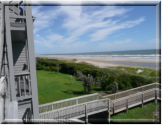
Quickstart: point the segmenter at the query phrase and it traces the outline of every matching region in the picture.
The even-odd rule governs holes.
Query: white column
[[[18,119],[18,102],[16,101],[11,101],[9,102],[8,113],[7,118],[10,119]]]
[[[4,100],[0,95],[0,125],[4,120]]]
[[[86,123],[88,123],[88,117],[87,108],[87,104],[85,104],[85,113]]]

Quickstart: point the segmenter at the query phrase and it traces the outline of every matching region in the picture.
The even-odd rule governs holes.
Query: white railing
[[[104,98],[108,98],[112,100],[113,100],[125,97],[129,95],[130,95],[140,92],[148,90],[154,88],[158,88],[159,87],[159,83],[154,83],[146,85],[139,87],[135,88],[120,92],[113,94],[112,94],[105,96],[101,97]]]
[[[148,90],[134,94],[118,99],[110,101],[110,107],[111,113],[109,114],[113,114],[124,110],[128,110],[130,108],[135,106],[143,104],[142,105],[142,107],[144,103],[155,99],[155,100],[160,99],[161,99],[160,93],[158,92],[162,91],[158,88],[154,88],[149,90]]]
[[[98,93],[94,93],[96,94],[91,94],[83,96],[72,98],[59,101],[48,103],[40,105],[39,106],[39,113],[47,112],[50,111],[66,107],[79,104],[95,100],[98,100]]]
[[[73,118],[77,118],[86,116],[86,117],[90,114],[92,114],[98,112],[109,110],[109,99],[100,99],[102,100],[97,100],[84,103],[76,105],[63,108],[47,112],[42,113],[38,114],[40,115],[40,120],[41,118],[43,123],[45,119],[53,120],[68,119]]]
[[[39,116],[40,114],[40,119],[45,120],[53,120],[66,119],[86,117],[87,119],[88,115],[89,115],[97,113],[104,111],[109,111],[110,108],[109,116],[111,114],[113,114],[124,110],[128,110],[130,108],[144,103],[156,99],[154,100],[161,99],[160,91],[161,93],[161,88],[159,83],[153,83],[148,85],[147,85],[122,92],[117,93],[106,96],[104,96],[105,99],[98,99],[102,97],[102,96],[97,93],[79,97],[59,101],[41,105],[39,107],[40,111]],[[116,99],[112,100],[110,98],[114,97],[115,95],[116,97]],[[72,102],[74,102],[72,106],[71,104],[73,103],[67,103],[71,101]],[[69,104],[70,105],[65,105],[65,104]],[[117,96],[120,95],[122,96]],[[56,106],[59,105],[58,107]],[[55,109],[54,107],[55,105]]]

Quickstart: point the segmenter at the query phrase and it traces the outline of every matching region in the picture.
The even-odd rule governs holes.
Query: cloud
[[[56,48],[61,50],[66,51],[66,48],[69,48],[69,51],[73,49],[86,46],[89,42],[99,41],[104,39],[109,35],[116,32],[116,31],[128,28],[131,28],[135,26],[140,24],[141,22],[145,21],[145,17],[141,17],[135,20],[127,21],[122,21],[129,16],[126,15],[128,12],[133,10],[133,8],[129,9],[123,8],[124,7],[108,6],[94,6],[90,7],[84,6],[54,6],[49,8],[33,6],[32,13],[36,18],[36,19],[34,23],[34,34],[36,35],[35,39],[35,43],[48,48],[56,47]],[[117,45],[121,44],[128,43],[132,40],[128,39],[124,41],[117,41],[113,43],[108,42],[100,44],[100,48],[102,46],[110,46]],[[52,24],[57,25],[56,29],[51,27]],[[46,34],[42,35],[40,31],[46,31]],[[84,37],[86,37],[86,42],[84,38]],[[57,30],[58,29],[59,33]]]
[[[93,12],[90,8],[90,11],[89,9],[85,12],[84,13],[84,9],[86,9],[90,7],[78,6],[62,6],[58,9],[57,13],[58,12],[61,14],[66,14],[64,15],[65,17],[64,22],[62,25],[62,27],[66,29],[69,36],[63,41],[64,45],[66,43],[70,43],[74,42],[80,38],[81,36],[86,34],[87,33],[103,28],[108,27],[111,25],[113,25],[120,21],[121,21],[121,19],[112,21],[113,20],[109,17],[121,16],[128,12],[132,10],[133,9],[129,9],[119,8],[111,6],[103,7],[99,10],[97,8],[93,7]],[[109,18],[105,21],[102,21],[106,18]],[[109,12],[107,13],[105,15],[105,12]]]
[[[48,36],[47,35],[47,39],[50,41],[48,42],[58,42],[63,40],[63,36],[58,34],[52,34]]]
[[[54,22],[54,18],[55,20],[57,16],[57,13],[51,13],[51,10],[42,11],[43,7],[41,6],[36,6],[32,7],[32,15],[37,18],[36,19],[34,22],[34,34],[41,30],[45,28],[50,27],[50,25]]]
[[[140,17],[139,19],[132,21],[127,21],[120,24],[116,24],[110,27],[104,29],[98,30],[94,33],[91,35],[90,34],[91,38],[91,41],[98,41],[103,39],[107,36],[113,33],[118,30],[122,29],[129,28],[133,27],[139,24],[145,20],[145,18],[144,17]]]

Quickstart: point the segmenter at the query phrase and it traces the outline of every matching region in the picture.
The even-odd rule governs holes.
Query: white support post
[[[113,103],[113,115],[115,112],[115,103]]]
[[[0,95],[0,125],[4,120],[4,100]]]
[[[76,99],[76,103],[78,106],[78,99]]]
[[[155,103],[157,103],[157,90],[155,88]]]
[[[58,113],[58,125],[59,123],[59,110],[57,111]]]
[[[110,125],[110,100],[108,98],[108,122]]]
[[[128,97],[127,99],[127,104],[126,109],[126,113],[128,113]]]
[[[142,107],[143,109],[144,99],[144,93],[142,93]]]
[[[88,123],[88,117],[87,108],[87,104],[85,104],[85,119],[86,117],[85,122]]]

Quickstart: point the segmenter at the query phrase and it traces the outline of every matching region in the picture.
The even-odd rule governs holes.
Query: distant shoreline
[[[157,69],[155,68],[159,66],[156,66],[156,59],[130,59],[126,58],[128,59],[118,58],[97,58],[81,57],[65,57],[49,56],[37,56],[35,57],[45,58],[52,59],[67,60],[71,60],[75,59],[77,60],[76,63],[83,62],[84,62],[100,67],[100,68],[109,67],[125,66],[127,67],[146,68]]]

